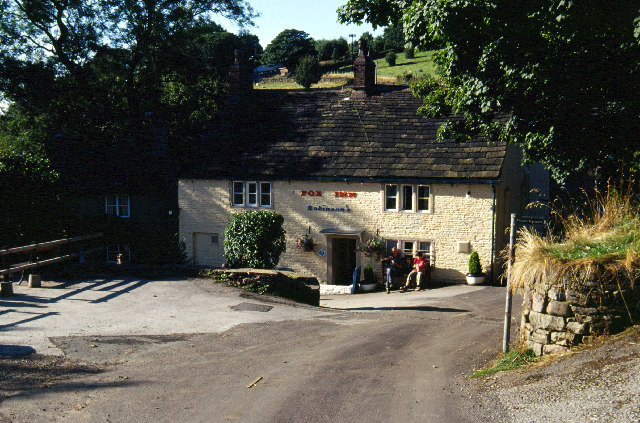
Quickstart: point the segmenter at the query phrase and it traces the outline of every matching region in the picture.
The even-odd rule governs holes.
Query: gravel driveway
[[[20,285],[14,284],[14,297],[0,299],[0,355],[12,350],[28,350],[47,355],[62,355],[63,351],[50,341],[51,337],[72,336],[162,335],[180,333],[216,333],[224,331],[238,324],[306,318],[331,314],[318,308],[271,305],[268,313],[242,309],[248,301],[243,297],[244,291],[231,289],[213,283],[209,280],[183,279],[151,280],[127,277],[110,277],[69,282],[44,281],[41,288],[28,288],[24,283]]]
[[[0,300],[0,395],[0,422],[172,421],[315,422],[363,421],[434,422],[607,422],[640,422],[640,335],[632,330],[598,347],[587,349],[548,364],[473,380],[468,374],[494,357],[501,346],[504,288],[453,286],[418,292],[323,297],[319,308],[252,294],[198,279],[170,279],[155,281],[132,278],[106,278],[65,283],[45,282],[42,290],[15,286],[16,297]],[[25,360],[1,358],[3,354],[19,351],[38,353]],[[518,300],[514,300],[514,326],[518,324]]]

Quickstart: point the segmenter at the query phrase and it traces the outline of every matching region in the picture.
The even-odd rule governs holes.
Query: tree
[[[129,121],[138,120],[149,111],[154,111],[166,76],[162,71],[167,70],[167,49],[171,49],[176,43],[203,40],[203,32],[219,32],[223,29],[211,21],[213,15],[221,15],[247,25],[255,15],[245,0],[205,0],[197,2],[182,0],[159,2],[144,0],[121,1],[117,0],[96,1],[86,0],[57,1],[47,0],[0,0],[0,13],[3,17],[0,27],[0,69],[0,90],[10,102],[17,102],[26,107],[44,105],[43,109],[57,109],[48,104],[53,98],[58,105],[74,100],[64,93],[72,93],[74,97],[84,94],[96,97],[88,101],[89,106],[106,93],[112,99],[120,98],[120,104],[105,108],[125,115]],[[31,78],[30,84],[47,84],[47,89],[40,92],[40,102],[35,96],[24,97],[20,91],[23,80],[36,69],[40,78]],[[51,82],[64,87],[59,91],[51,88]],[[115,78],[115,84],[104,84],[108,78]],[[190,34],[200,40],[189,39]],[[68,110],[64,110],[65,115],[71,115]]]
[[[341,38],[330,40],[319,40],[315,42],[315,46],[318,53],[318,61],[331,60],[338,60],[342,59],[348,55],[349,49],[346,39],[339,37]]]
[[[16,152],[18,151],[0,147],[0,200],[4,205],[0,210],[0,218],[2,222],[0,226],[0,248],[13,247],[34,242],[41,242],[55,239],[62,235],[62,207],[60,187],[58,183],[59,175],[50,167],[50,163],[44,158],[33,154]]]
[[[285,234],[283,227],[284,220],[283,216],[274,212],[249,210],[244,212],[232,214],[227,223],[224,242],[226,263],[231,267],[273,268],[277,265],[281,254],[286,251]]]
[[[261,63],[273,65],[281,63],[286,67],[295,72],[295,67],[302,57],[307,56],[318,56],[313,39],[306,32],[293,29],[286,29],[277,35],[272,42],[267,45],[261,59]]]
[[[238,35],[240,42],[242,52],[243,51],[246,53],[250,60],[257,61],[262,54],[264,50],[260,43],[257,35],[252,34],[245,30],[243,30]]]
[[[402,26],[396,25],[390,25],[383,30],[384,45],[384,50],[391,50],[397,53],[403,51],[405,47],[405,41]]]
[[[375,57],[376,56],[376,52],[374,50],[374,38],[372,34],[368,32],[364,32],[361,36],[359,40],[364,41],[364,45],[368,46],[369,51],[367,53],[371,56]]]
[[[333,48],[331,40],[322,39],[322,40],[315,40],[315,46],[318,53],[318,61],[325,61],[331,59],[332,51],[333,53]]]
[[[385,57],[385,59],[389,66],[392,67],[396,65],[397,58],[397,54],[393,51],[390,51]]]
[[[383,54],[384,50],[384,37],[382,36],[378,36],[376,37],[375,37],[372,44],[371,45],[373,52],[374,57],[379,57]]]
[[[441,116],[456,113],[466,118],[458,123],[449,122],[440,127],[438,139],[448,138],[465,141],[481,131],[491,140],[509,142],[521,146],[526,160],[543,162],[557,180],[562,181],[569,175],[599,168],[604,172],[616,168],[629,169],[638,163],[637,135],[640,130],[640,97],[634,94],[640,90],[640,14],[636,4],[623,0],[570,2],[550,0],[514,4],[504,0],[490,2],[427,0],[404,2],[393,0],[351,0],[339,10],[339,21],[344,22],[370,21],[374,26],[403,22],[406,38],[419,48],[434,41],[445,47],[434,57],[443,74],[439,81],[424,81],[414,88],[414,93],[426,100],[421,111],[430,116]]]
[[[171,181],[168,157],[175,158],[184,146],[200,135],[226,95],[227,70],[233,59],[233,50],[254,39],[250,36],[237,37],[213,22],[214,15],[222,15],[244,24],[249,24],[254,13],[245,0],[205,0],[196,2],[181,0],[159,2],[152,0],[66,0],[0,0],[0,97],[8,103],[7,110],[0,117],[0,147],[13,149],[19,157],[30,154],[39,159],[50,159],[51,166],[60,176],[57,187],[91,189],[110,189],[118,183],[149,194],[170,192]],[[176,231],[173,216],[170,224],[158,217],[158,226],[149,226],[141,240],[170,240]],[[24,184],[24,195],[40,199],[43,184]],[[161,227],[167,234],[156,233]]]
[[[300,85],[306,89],[310,88],[312,84],[319,82],[322,76],[322,72],[317,59],[313,56],[306,56],[301,58],[296,68],[294,79]]]
[[[406,47],[404,50],[405,58],[407,59],[411,59],[415,58],[415,49],[412,47]]]

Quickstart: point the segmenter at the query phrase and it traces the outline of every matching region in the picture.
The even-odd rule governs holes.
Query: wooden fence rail
[[[11,274],[31,269],[64,261],[103,250],[103,246],[86,250],[81,248],[79,252],[59,256],[47,259],[39,260],[34,262],[30,259],[29,261],[15,264],[5,269],[0,269],[0,276],[3,280],[0,284],[0,296],[8,296],[13,295],[12,283],[8,280]],[[101,232],[95,234],[80,236],[39,243],[18,247],[0,250],[0,254],[3,258],[2,262],[4,263],[4,256],[21,253],[26,254],[49,251],[56,249],[61,246],[72,243],[100,238],[104,235]]]
[[[60,262],[70,259],[74,258],[79,257],[84,254],[89,254],[103,250],[103,247],[99,247],[87,250],[76,253],[69,254],[53,258],[30,263],[16,265],[9,268],[0,270],[0,275],[6,275],[19,272],[25,270],[39,267]]]
[[[62,245],[70,243],[99,238],[104,235],[101,233],[97,233],[95,234],[87,235],[68,238],[40,243],[33,244],[24,246],[0,250],[0,256],[22,252],[23,253],[47,251],[55,248]]]

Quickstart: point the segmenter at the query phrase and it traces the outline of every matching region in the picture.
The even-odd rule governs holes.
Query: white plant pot
[[[485,275],[473,275],[467,274],[466,277],[466,281],[468,285],[477,285],[482,284],[485,280]]]
[[[360,289],[363,291],[368,291],[366,292],[374,291],[376,288],[377,284],[375,283],[371,284],[367,284],[361,283],[360,285]]]

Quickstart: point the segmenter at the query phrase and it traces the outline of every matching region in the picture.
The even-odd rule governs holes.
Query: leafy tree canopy
[[[35,58],[51,57],[68,72],[76,75],[82,72],[82,66],[99,51],[105,48],[131,48],[133,65],[151,55],[159,55],[158,45],[163,39],[191,27],[195,23],[210,22],[213,15],[221,15],[242,24],[250,24],[255,13],[245,0],[202,0],[195,2],[183,0],[160,1],[156,0],[68,0],[64,1],[44,0],[0,0],[0,13],[3,17],[0,29],[2,40],[0,51],[4,56]]]
[[[0,227],[0,248],[13,247],[36,241],[45,241],[55,239],[62,234],[60,192],[58,184],[58,175],[50,166],[48,160],[36,154],[18,152],[10,148],[0,146],[0,199],[4,205],[0,210],[0,218],[3,223]]]
[[[233,50],[250,44],[257,49],[251,34],[244,33],[239,37],[225,31],[211,19],[216,15],[222,15],[241,24],[250,24],[255,13],[245,0],[203,0],[196,2],[184,0],[159,1],[155,0],[65,0],[0,0],[0,86],[0,92],[10,105],[0,124],[0,141],[26,147],[25,143],[45,142],[51,134],[64,133],[66,148],[111,149],[128,156],[132,151],[146,153],[153,137],[153,128],[166,127],[174,140],[186,141],[195,136],[216,110],[225,91],[226,71],[233,60]]]
[[[397,53],[403,51],[405,47],[404,33],[403,32],[402,26],[393,24],[384,28],[383,34],[384,44],[384,50],[392,50]]]
[[[638,136],[640,128],[640,64],[640,11],[637,4],[624,0],[601,1],[585,0],[579,2],[558,0],[531,1],[515,3],[503,0],[484,1],[472,0],[451,1],[439,0],[350,0],[337,11],[341,22],[370,22],[376,27],[402,22],[406,39],[421,48],[434,41],[445,47],[434,57],[441,70],[441,80],[423,82],[414,87],[414,93],[426,100],[421,112],[433,117],[457,112],[466,118],[461,122],[444,124],[439,131],[439,139],[450,138],[464,141],[481,131],[493,140],[510,142],[522,146],[526,161],[539,161],[545,164],[557,180],[561,181],[568,175],[598,168],[605,172],[622,167],[627,170],[637,164]]]
[[[263,64],[271,65],[281,63],[290,70],[294,70],[301,58],[305,56],[318,56],[313,39],[306,32],[294,29],[286,29],[277,35],[265,49],[261,60]]]
[[[315,42],[315,46],[318,52],[318,60],[322,61],[329,60],[339,60],[345,58],[349,53],[349,46],[347,40],[341,37],[337,39],[327,40],[319,40]]]

